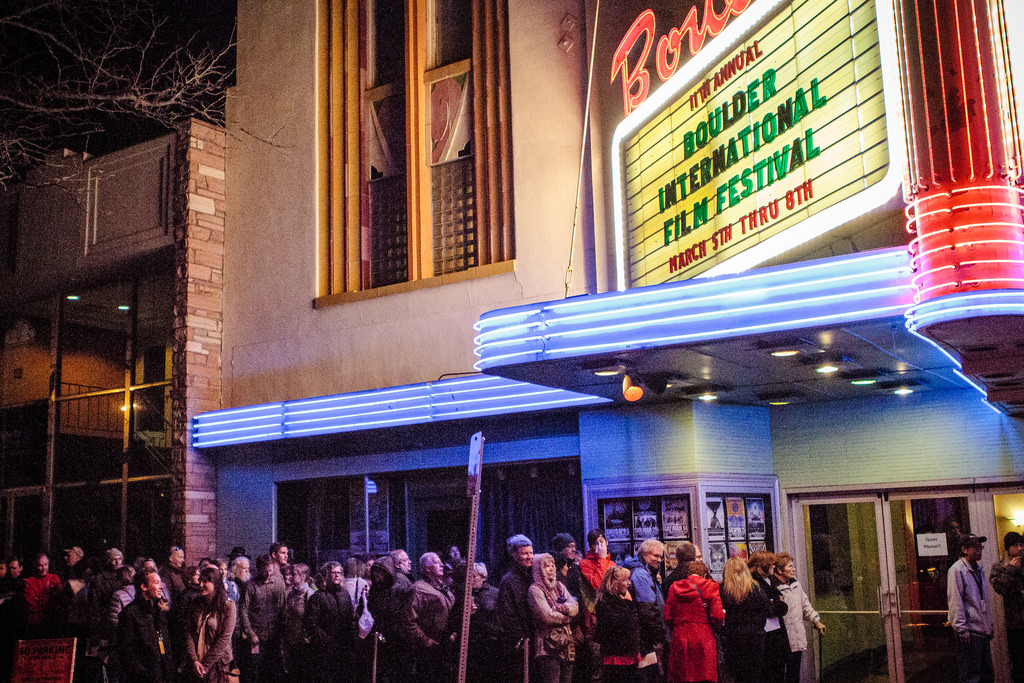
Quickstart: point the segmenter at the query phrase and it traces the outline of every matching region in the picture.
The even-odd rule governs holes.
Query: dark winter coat
[[[304,617],[306,632],[310,640],[310,659],[317,664],[315,668],[316,680],[329,681],[345,680],[344,672],[350,672],[350,663],[357,632],[356,620],[349,593],[341,586],[329,585],[315,592],[308,600]]]
[[[637,603],[633,600],[610,594],[604,594],[597,601],[595,610],[596,616],[596,628],[593,639],[599,644],[602,656],[613,656],[636,657],[641,653],[641,619]]]
[[[499,585],[497,606],[499,622],[503,640],[507,647],[514,646],[520,639],[532,637],[533,632],[533,626],[531,614],[527,601],[528,590],[533,581],[531,568],[525,569],[514,565],[503,577]]]
[[[994,590],[1002,596],[1007,629],[1024,629],[1024,568],[1010,565],[1007,557],[991,568],[990,581]]]
[[[174,680],[175,665],[171,650],[167,613],[140,592],[138,596],[119,614],[116,651],[121,665],[123,680],[129,683],[168,683]]]

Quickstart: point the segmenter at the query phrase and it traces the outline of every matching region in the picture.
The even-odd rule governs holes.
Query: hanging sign
[[[619,288],[657,284],[694,277],[743,254],[739,271],[780,254],[892,198],[902,181],[901,145],[893,145],[892,126],[898,127],[899,98],[886,71],[893,69],[891,11],[881,0],[850,4],[845,0],[805,1],[758,3],[763,15],[748,11],[618,127],[613,148]]]

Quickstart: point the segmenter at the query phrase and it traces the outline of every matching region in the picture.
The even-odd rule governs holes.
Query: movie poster
[[[665,560],[667,568],[670,571],[676,569],[678,565],[676,557],[676,550],[680,544],[685,541],[673,540],[667,540],[665,543]]]
[[[729,542],[729,558],[736,557],[744,560],[748,559],[748,547],[746,542]]]
[[[691,536],[690,529],[689,496],[667,496],[662,499],[662,522],[665,538],[689,539]]]
[[[706,498],[705,505],[705,526],[708,540],[725,540],[725,529],[723,503],[722,498]]]
[[[605,536],[610,545],[618,541],[629,541],[631,537],[630,530],[630,506],[628,500],[608,500],[603,502],[603,512]]]
[[[640,498],[633,501],[633,536],[634,540],[640,540],[659,537],[659,528],[657,511],[653,502],[650,498]]]
[[[747,527],[750,540],[761,540],[765,539],[766,528],[764,502],[763,498],[746,498]]]
[[[766,551],[767,549],[766,542],[762,540],[763,541],[750,541],[748,545],[749,552],[752,553],[760,551]]]
[[[709,568],[711,572],[717,580],[721,580],[722,574],[727,557],[726,554],[726,543],[711,543],[708,545],[709,555]]]
[[[746,540],[746,523],[745,508],[743,499],[739,497],[730,497],[726,499],[726,508],[728,531],[728,537],[730,541]]]
[[[609,558],[618,565],[621,565],[625,559],[629,556],[630,546],[628,543],[609,543],[608,548]]]

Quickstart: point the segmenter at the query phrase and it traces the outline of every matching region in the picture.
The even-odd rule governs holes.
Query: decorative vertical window
[[[508,56],[505,0],[323,0],[325,17],[320,36],[330,47],[321,51],[321,153],[321,295],[326,296],[377,288],[459,272],[513,260],[510,117],[508,107]],[[336,70],[355,64],[342,75]],[[363,80],[354,86],[352,73]],[[333,301],[321,298],[318,305]]]
[[[434,0],[429,45],[431,70],[425,74],[429,95],[428,119],[431,174],[431,203],[433,274],[438,275],[466,270],[477,265],[475,182],[473,148],[472,49],[472,9],[471,0]]]

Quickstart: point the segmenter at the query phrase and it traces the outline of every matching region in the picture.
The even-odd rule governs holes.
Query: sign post
[[[473,609],[473,588],[472,573],[475,559],[477,540],[482,461],[484,439],[480,431],[471,436],[468,470],[467,494],[472,500],[470,516],[469,536],[465,558],[467,566],[463,598],[463,605],[459,654],[459,663],[457,683],[465,683],[467,669],[470,619]]]

